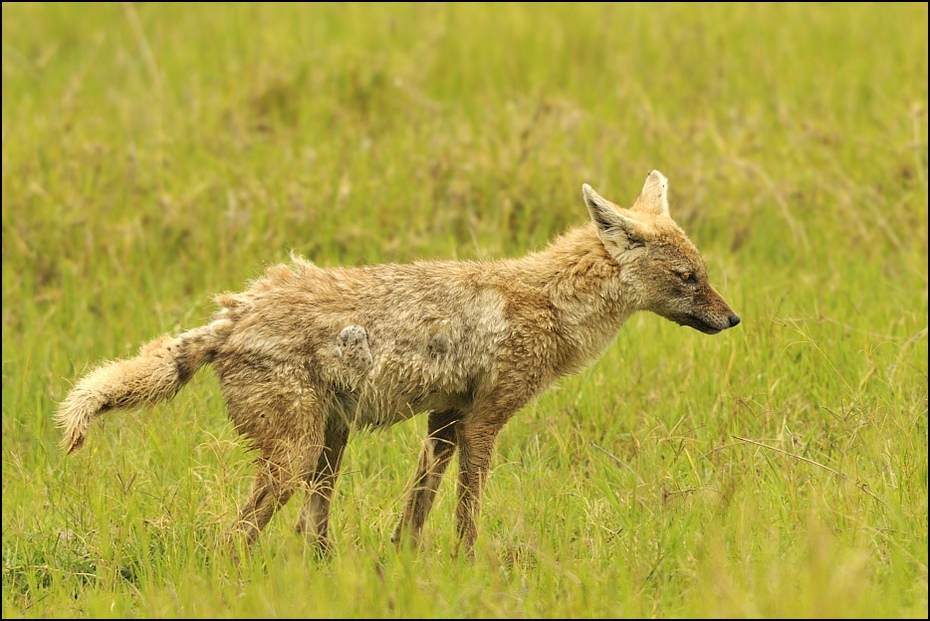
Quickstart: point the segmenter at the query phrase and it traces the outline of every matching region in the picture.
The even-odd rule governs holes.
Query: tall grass
[[[927,104],[927,4],[499,4],[2,4],[3,457],[3,616],[587,617],[612,616],[927,617],[927,603]],[[602,359],[526,407],[501,433],[484,504],[475,562],[453,559],[454,475],[443,482],[420,552],[395,551],[388,542],[426,425],[422,419],[351,439],[333,507],[334,556],[319,562],[293,529],[302,498],[296,498],[277,515],[239,576],[215,554],[216,544],[248,491],[251,458],[227,420],[213,372],[203,371],[172,403],[96,423],[83,451],[65,459],[51,415],[73,381],[101,359],[128,355],[155,335],[199,325],[213,312],[212,294],[239,288],[293,250],[322,265],[519,255],[585,219],[581,183],[627,206],[652,167],[670,177],[672,213],[703,251],[714,281],[744,320],[738,329],[710,338],[646,314],[634,316]]]

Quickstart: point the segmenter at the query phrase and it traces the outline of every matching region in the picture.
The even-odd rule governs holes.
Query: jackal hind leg
[[[462,413],[456,410],[440,412],[433,412],[428,415],[428,432],[419,459],[417,470],[413,480],[404,511],[393,532],[392,541],[395,545],[401,545],[407,536],[414,545],[419,544],[420,534],[433,503],[444,472],[456,450],[456,429]]]
[[[349,426],[347,421],[337,414],[331,414],[327,420],[324,438],[324,445],[314,470],[305,478],[309,487],[308,495],[297,522],[297,531],[314,540],[322,555],[328,554],[332,548],[328,527],[331,501],[343,454],[349,434]]]
[[[277,511],[287,503],[299,485],[305,481],[320,459],[323,448],[325,418],[315,399],[305,399],[303,404],[295,409],[292,403],[289,408],[269,408],[269,414],[255,417],[268,422],[266,426],[253,428],[250,433],[254,446],[260,453],[256,460],[257,471],[246,503],[241,507],[237,517],[227,532],[226,541],[233,559],[238,562],[240,551],[247,552]]]

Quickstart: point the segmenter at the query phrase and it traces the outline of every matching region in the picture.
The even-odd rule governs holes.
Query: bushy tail
[[[59,406],[55,419],[64,434],[62,445],[69,453],[81,447],[92,420],[103,413],[113,410],[128,410],[169,400],[189,381],[197,369],[213,360],[218,348],[230,333],[232,325],[230,320],[221,318],[206,326],[194,329],[175,337],[165,335],[141,347],[139,354],[134,358],[111,361],[97,368],[79,380]]]

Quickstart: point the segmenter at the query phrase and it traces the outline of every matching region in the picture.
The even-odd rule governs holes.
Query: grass
[[[3,137],[2,612],[5,617],[927,617],[927,258],[927,4],[230,4],[123,3],[94,5],[3,3]],[[426,425],[423,419],[351,439],[333,507],[334,558],[318,562],[293,529],[302,497],[276,515],[240,578],[213,553],[253,474],[247,450],[238,444],[211,371],[202,371],[172,403],[96,423],[82,452],[65,459],[51,415],[73,381],[101,359],[125,356],[156,335],[199,325],[213,312],[212,294],[239,288],[293,250],[322,265],[404,261],[427,257],[490,258],[525,253],[586,218],[579,187],[586,181],[607,197],[629,205],[652,167],[670,177],[672,214],[702,249],[717,287],[744,319],[739,328],[711,338],[643,313],[632,318],[604,356],[586,372],[566,379],[515,417],[501,433],[483,508],[475,562],[452,559],[454,476],[443,482],[419,553],[392,550],[389,540]]]

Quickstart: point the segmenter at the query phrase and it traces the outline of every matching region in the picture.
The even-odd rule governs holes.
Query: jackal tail
[[[91,422],[103,413],[115,410],[129,410],[170,400],[191,378],[197,369],[213,360],[217,350],[230,333],[233,323],[228,319],[220,318],[205,326],[193,329],[175,337],[166,334],[142,346],[137,357],[110,361],[95,369],[79,380],[59,405],[55,418],[57,424],[63,431],[62,447],[69,453],[81,447]]]

